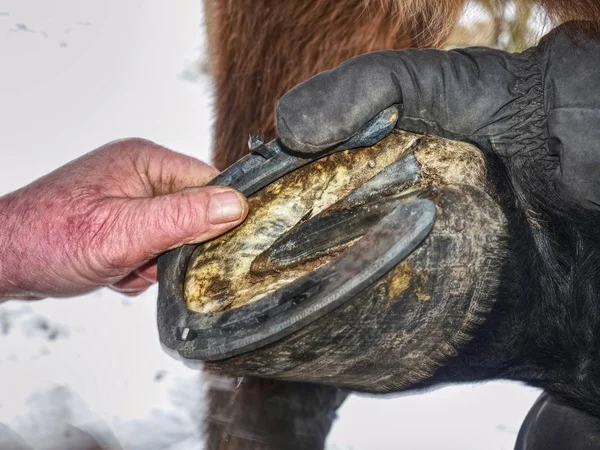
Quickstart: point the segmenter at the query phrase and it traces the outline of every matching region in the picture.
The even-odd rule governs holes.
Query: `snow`
[[[76,157],[111,140],[128,136],[140,136],[208,161],[211,123],[211,79],[197,71],[198,61],[205,53],[200,0],[53,0],[0,0],[0,195],[17,188]],[[69,425],[117,442],[126,450],[172,450],[201,448],[202,386],[199,373],[168,357],[159,346],[155,320],[156,288],[131,301],[106,289],[75,299],[53,299],[32,303],[11,301],[0,306],[0,421],[22,436],[33,447],[41,450],[63,448]],[[428,393],[381,399],[353,396],[342,408],[328,442],[330,450],[407,448],[412,449],[511,450],[520,424],[539,391],[514,383],[494,383],[479,385],[449,386]]]

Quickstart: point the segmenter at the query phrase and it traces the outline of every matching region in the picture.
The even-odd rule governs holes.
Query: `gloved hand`
[[[539,45],[517,54],[486,48],[471,48],[449,51],[412,49],[408,50],[375,52],[350,59],[333,70],[321,73],[292,89],[279,100],[276,111],[276,123],[278,134],[284,145],[301,152],[317,152],[347,140],[378,112],[394,104],[399,104],[401,114],[397,128],[420,133],[436,134],[447,138],[467,141],[515,162],[530,163],[552,178],[560,192],[588,206],[600,207],[600,41],[584,31],[587,24],[572,22],[558,28],[542,39]]]

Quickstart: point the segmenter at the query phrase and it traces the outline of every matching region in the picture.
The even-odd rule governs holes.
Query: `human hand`
[[[597,88],[600,77],[597,70],[600,59],[600,40],[585,33],[590,24],[573,22],[559,27],[543,39],[539,45],[518,55],[487,48],[471,48],[449,51],[427,50],[406,50],[377,52],[356,57],[331,70],[317,75],[291,90],[278,101],[276,114],[278,136],[287,147],[302,152],[318,152],[347,140],[380,111],[394,104],[399,105],[401,113],[396,128],[420,133],[435,134],[448,138],[467,141],[520,165],[527,164],[555,183],[559,191],[588,206],[600,206],[600,153],[596,150],[600,135],[600,92]]]
[[[201,187],[217,175],[217,170],[197,160],[141,139],[129,139],[110,143],[81,157],[24,187],[0,199],[0,299],[37,299],[49,296],[59,297],[83,294],[105,285],[129,295],[137,295],[156,282],[156,257],[163,252],[185,244],[202,242],[220,235],[243,221],[247,213],[247,203],[241,193],[225,187]]]

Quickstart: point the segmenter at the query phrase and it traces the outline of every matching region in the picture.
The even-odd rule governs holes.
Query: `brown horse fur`
[[[557,23],[573,20],[584,20],[594,22],[600,22],[600,0],[594,0],[527,0],[531,3],[535,3],[542,7],[553,21]]]
[[[309,2],[301,0],[205,0],[205,7],[211,68],[214,75],[215,89],[214,164],[222,170],[248,152],[246,144],[249,134],[262,132],[266,139],[272,139],[275,133],[273,121],[274,106],[277,99],[290,88],[317,73],[332,68],[350,57],[375,50],[411,47],[441,47],[452,31],[466,0],[317,0]],[[556,23],[572,19],[600,20],[600,0],[519,0],[528,3],[536,3],[546,10],[549,19]],[[502,3],[507,0],[491,0]]]
[[[278,98],[293,86],[321,71],[334,67],[344,60],[362,53],[376,50],[409,47],[440,47],[450,34],[464,5],[465,0],[205,0],[209,33],[210,61],[215,87],[214,164],[222,170],[247,152],[246,142],[249,134],[261,132],[268,141],[274,137],[274,107]],[[240,382],[233,378],[219,378],[206,374],[209,378],[207,394],[206,448],[210,450],[322,448],[336,411],[346,394],[335,388],[246,377]],[[600,20],[600,0],[521,0],[539,5],[546,11],[549,19],[556,23],[574,19]]]
[[[209,401],[206,418],[205,449],[210,450],[291,450],[322,449],[335,417],[335,412],[348,394],[344,391],[330,387],[303,383],[282,382],[252,377],[237,379],[210,374],[206,379]]]
[[[454,23],[462,7],[463,0],[443,1],[409,0],[405,3],[394,0],[365,1],[297,0],[207,0],[211,35],[208,41],[213,43],[210,56],[215,85],[216,122],[214,128],[214,164],[222,170],[247,152],[246,144],[249,134],[262,132],[267,140],[274,137],[274,107],[277,99],[296,84],[321,71],[329,69],[357,54],[378,50],[411,46],[433,46],[441,44],[451,30],[447,23]]]

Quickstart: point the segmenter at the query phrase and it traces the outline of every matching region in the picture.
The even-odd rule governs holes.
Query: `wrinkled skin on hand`
[[[205,241],[221,234],[240,223],[247,213],[247,205],[242,195],[232,189],[220,187],[202,187],[218,173],[216,169],[200,161],[141,139],[131,139],[113,142],[87,154],[22,188],[0,199],[0,299],[38,299],[50,296],[58,297],[82,294],[107,285],[128,295],[138,295],[156,281],[156,257],[162,252],[185,244]]]

